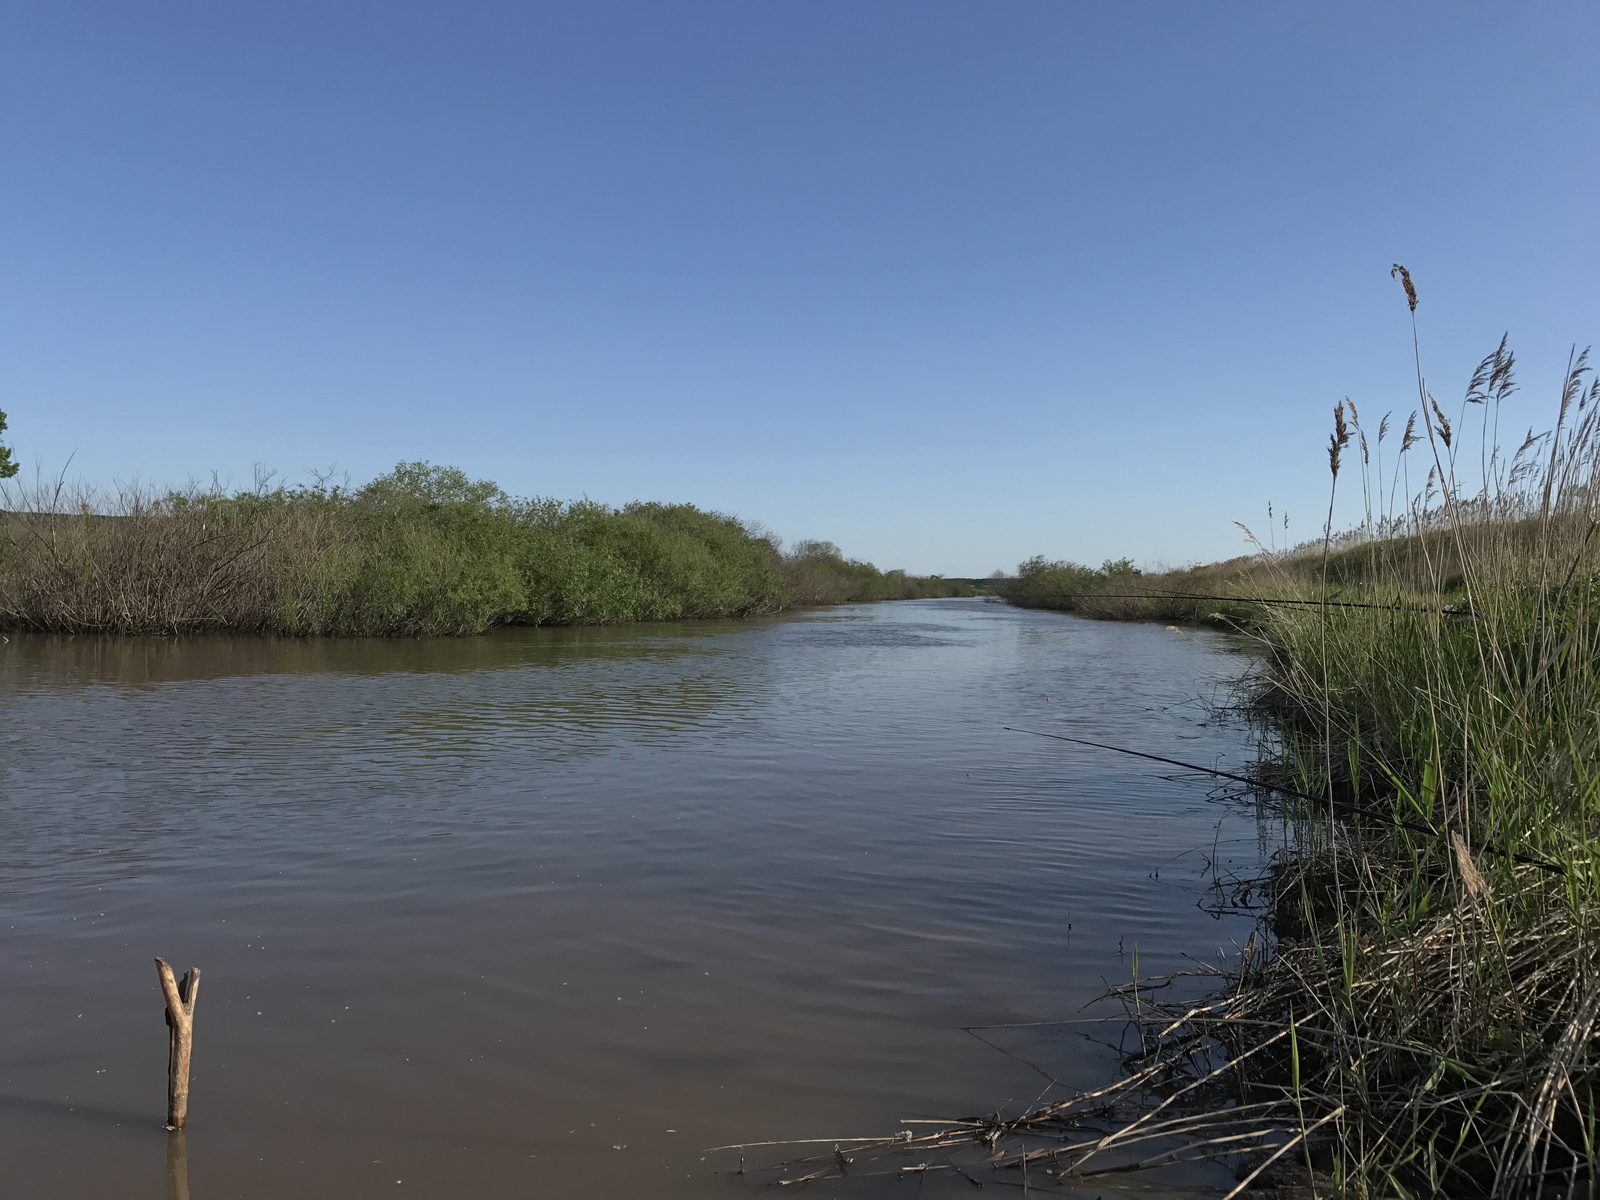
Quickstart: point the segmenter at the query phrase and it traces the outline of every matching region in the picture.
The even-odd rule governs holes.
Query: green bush
[[[939,576],[911,576],[901,570],[881,571],[872,564],[845,558],[832,542],[810,540],[800,542],[783,558],[782,567],[793,604],[805,606],[872,601],[970,596],[977,594],[975,588],[967,581],[945,579]]]

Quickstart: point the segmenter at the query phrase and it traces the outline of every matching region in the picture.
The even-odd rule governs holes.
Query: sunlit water
[[[894,1132],[902,1118],[1021,1110],[1049,1086],[1037,1071],[963,1033],[961,1027],[1070,1018],[1112,982],[1180,966],[1244,936],[1241,918],[1208,915],[1209,863],[1246,868],[1260,853],[1252,814],[1169,768],[1008,731],[1005,725],[1062,732],[1226,766],[1249,760],[1249,731],[1217,722],[1206,707],[1246,665],[1225,639],[953,600],[856,607],[763,622],[515,632],[453,641],[64,640],[15,637],[0,647],[0,1158],[5,1196],[158,1197],[166,1193],[165,1031],[152,956],[201,967],[187,1168],[192,1197],[682,1197],[757,1193],[732,1156],[702,1153],[725,1143]],[[1059,1032],[990,1036],[1073,1086],[1114,1079],[1115,1057],[1091,1041]],[[916,1185],[847,1181],[817,1194],[909,1196]]]

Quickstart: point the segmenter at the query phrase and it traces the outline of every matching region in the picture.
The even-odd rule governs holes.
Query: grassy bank
[[[298,636],[468,634],[500,625],[578,624],[752,616],[796,606],[960,593],[960,586],[848,561],[827,543],[803,543],[786,556],[769,536],[732,518],[681,505],[638,503],[619,509],[589,502],[523,501],[455,470],[408,463],[363,487],[258,488],[241,494],[202,489],[157,493],[129,489],[113,497],[45,490],[8,494],[9,513],[0,522],[0,628],[77,633],[159,633],[229,631]]]
[[[1455,542],[1445,530],[1431,528],[1421,533],[1372,538],[1346,534],[1339,548],[1310,542],[1279,553],[1265,552],[1210,564],[1156,572],[1137,570],[1130,560],[1109,561],[1098,568],[1037,557],[1020,564],[1016,575],[989,581],[993,591],[1015,606],[1067,612],[1094,619],[1175,622],[1254,631],[1273,607],[1319,607],[1325,597],[1334,606],[1372,603],[1375,594],[1393,598],[1395,587],[1416,582],[1405,574],[1418,563],[1448,563],[1445,592],[1454,602],[1462,597]]]
[[[1441,510],[1416,513],[1417,530],[1399,528],[1395,522],[1340,534],[1325,547],[1321,539],[1280,552],[1265,551],[1221,562],[1164,571],[1141,571],[1130,560],[1110,561],[1097,568],[1036,557],[1019,565],[1016,575],[987,581],[991,590],[1016,606],[1067,612],[1095,619],[1167,621],[1254,630],[1274,607],[1320,607],[1325,598],[1333,608],[1408,600],[1415,604],[1433,603],[1441,594],[1448,605],[1465,601],[1464,573],[1460,563],[1461,544]],[[1467,525],[1492,524],[1507,532],[1526,521],[1485,516],[1479,503],[1464,504]]]
[[[1250,890],[1264,915],[1258,938],[1219,974],[1222,988],[1198,1005],[1141,1004],[1140,1088],[1156,1086],[1174,1138],[1206,1154],[1259,1146],[1246,1165],[1293,1164],[1327,1196],[1591,1196],[1600,1185],[1595,1088],[1600,1081],[1600,507],[1600,394],[1581,355],[1570,364],[1547,432],[1505,452],[1491,433],[1514,386],[1514,361],[1504,345],[1482,363],[1459,410],[1447,414],[1420,382],[1418,413],[1402,428],[1363,429],[1354,405],[1340,404],[1329,448],[1334,488],[1360,487],[1368,503],[1363,527],[1315,546],[1152,578],[1119,563],[1095,570],[1034,560],[1003,587],[1012,602],[1094,615],[1225,621],[1255,638],[1262,663],[1245,697],[1270,739],[1262,794],[1281,817],[1285,848]],[[1423,486],[1409,502],[1398,486],[1408,470]],[[1184,591],[1227,599],[1180,599]]]

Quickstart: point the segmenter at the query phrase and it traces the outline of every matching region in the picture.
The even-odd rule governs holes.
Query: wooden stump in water
[[[166,1022],[169,1028],[169,1063],[167,1128],[180,1131],[186,1124],[192,1044],[193,1017],[200,976],[199,968],[192,968],[178,981],[168,963],[158,957],[156,963],[166,1004]]]

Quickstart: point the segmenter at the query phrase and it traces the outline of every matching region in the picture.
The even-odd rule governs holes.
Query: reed
[[[1494,438],[1501,405],[1515,390],[1515,362],[1504,340],[1475,370],[1454,421],[1428,389],[1417,352],[1418,403],[1385,478],[1380,466],[1389,420],[1370,439],[1348,401],[1337,407],[1330,443],[1330,497],[1342,483],[1362,487],[1365,521],[1338,545],[1326,526],[1320,555],[1259,553],[1242,596],[1314,599],[1305,605],[1258,603],[1248,625],[1263,662],[1249,695],[1273,737],[1265,775],[1306,796],[1286,808],[1287,845],[1258,889],[1266,910],[1260,947],[1231,970],[1226,989],[1193,1013],[1161,1013],[1166,1038],[1200,1038],[1223,1051],[1235,1093],[1295,1114],[1279,1134],[1316,1128],[1295,1150],[1307,1173],[1350,1195],[1530,1196],[1592,1194],[1596,1181],[1595,1087],[1600,1080],[1600,863],[1600,540],[1600,389],[1579,352],[1563,372],[1548,434],[1530,435],[1508,455]],[[1359,451],[1358,479],[1341,478],[1340,463],[1352,445]],[[1400,267],[1416,342],[1417,290]],[[1407,472],[1423,484],[1395,508]],[[1462,432],[1476,426],[1475,455]]]
[[[1545,1195],[1595,1187],[1594,1092],[1600,1068],[1592,1038],[1600,1021],[1600,871],[1594,852],[1600,806],[1600,394],[1582,352],[1566,365],[1548,434],[1530,435],[1508,456],[1493,438],[1501,404],[1514,391],[1515,362],[1504,341],[1476,369],[1454,422],[1426,387],[1417,350],[1418,408],[1398,457],[1422,454],[1423,489],[1398,512],[1388,507],[1395,486],[1375,471],[1354,409],[1348,431],[1359,436],[1366,522],[1336,560],[1328,537],[1319,592],[1329,598],[1352,578],[1377,608],[1265,606],[1254,627],[1265,661],[1253,700],[1277,734],[1276,767],[1307,793],[1355,800],[1389,820],[1334,820],[1331,806],[1298,805],[1287,850],[1265,884],[1273,949],[1237,979],[1236,1000],[1215,1032],[1237,1046],[1245,1027],[1294,1026],[1301,1049],[1300,1111],[1329,1119],[1320,1149],[1336,1181],[1360,1194]],[[1417,291],[1408,273],[1395,267],[1406,294],[1416,340]],[[1472,456],[1461,434],[1475,422],[1480,445]]]

